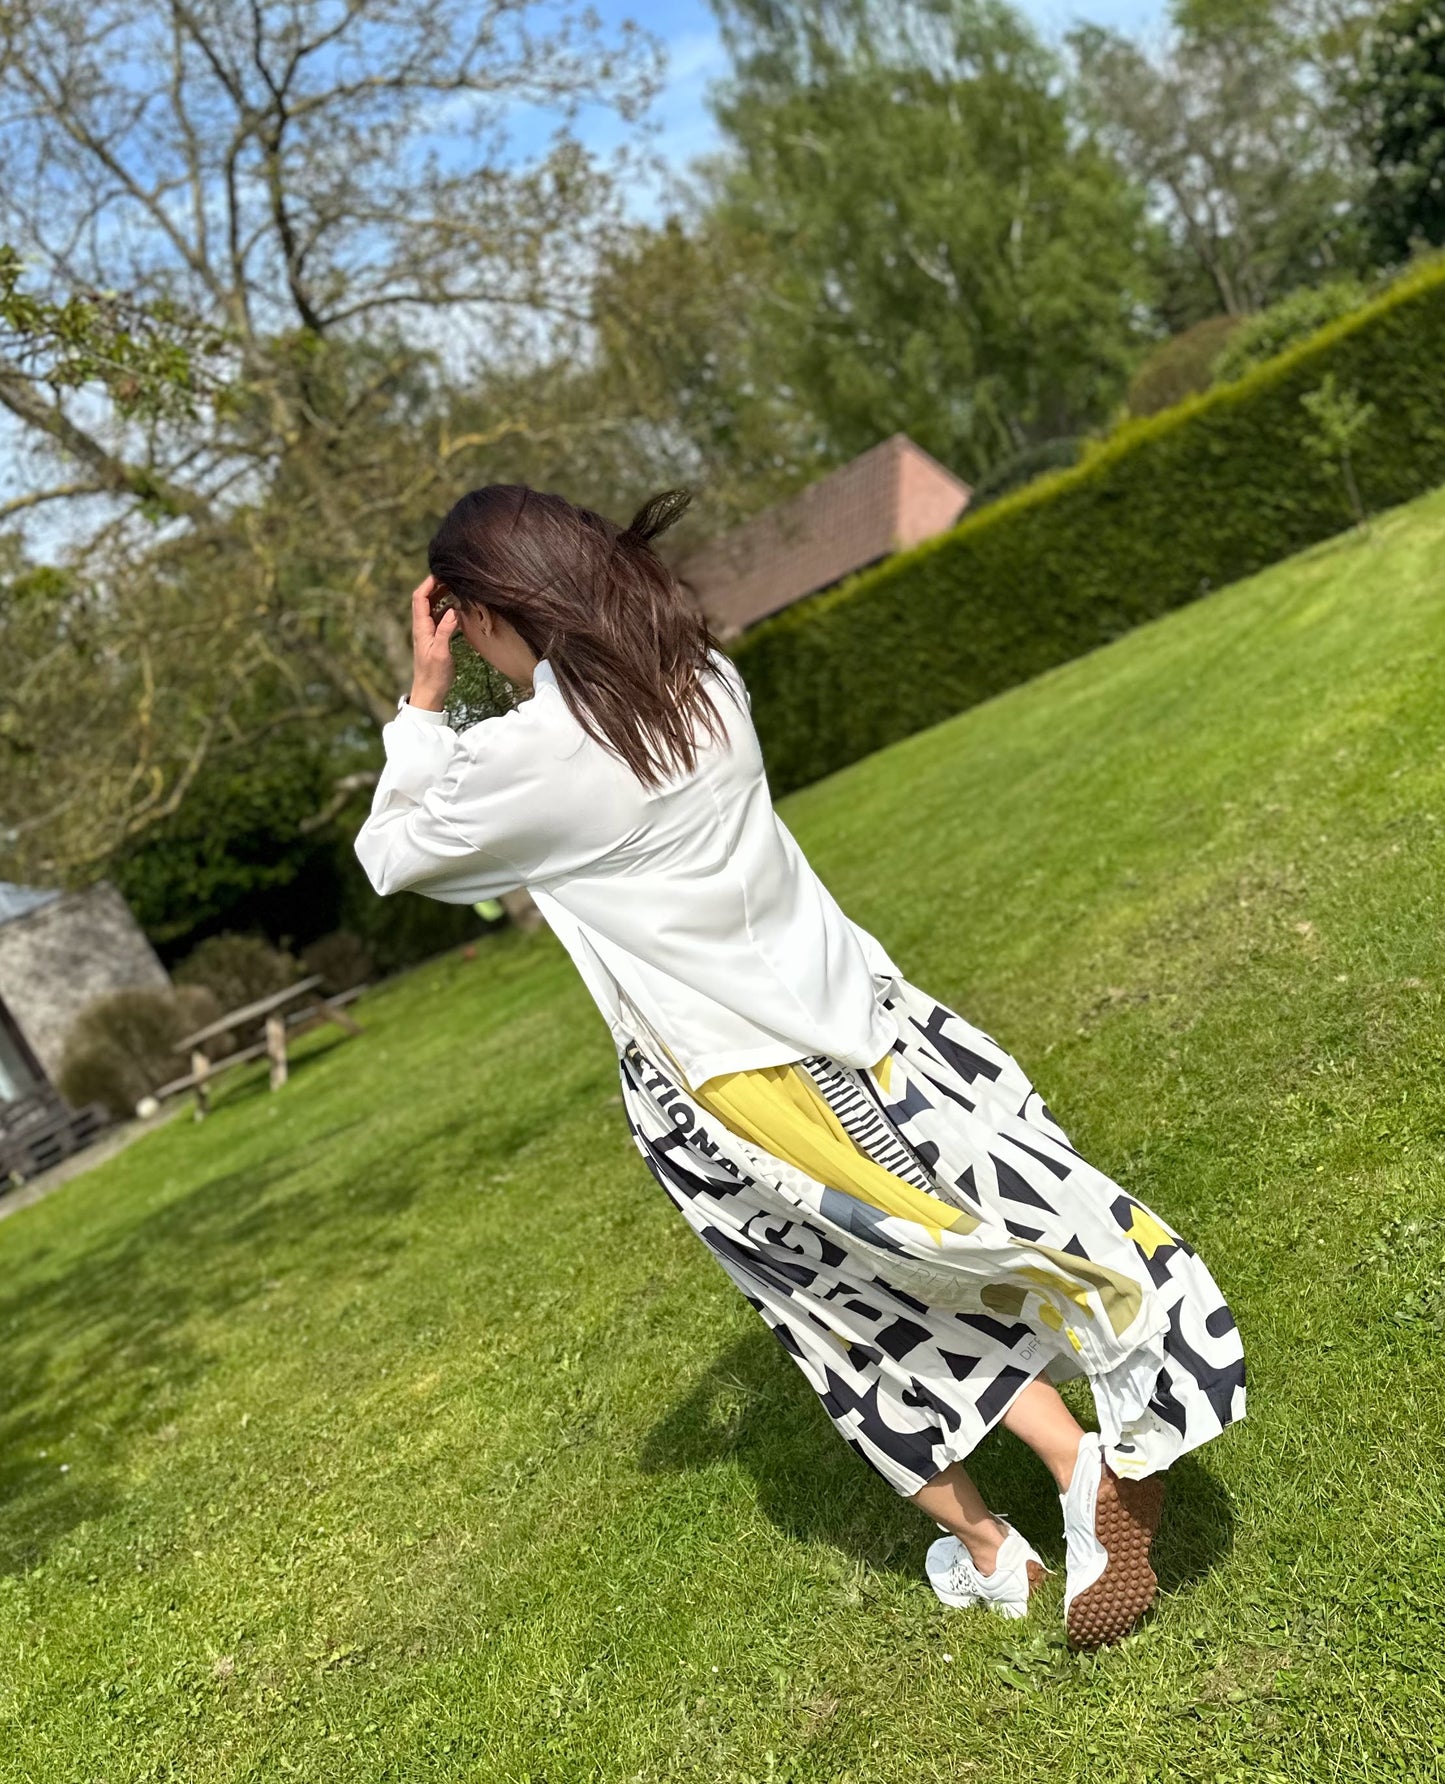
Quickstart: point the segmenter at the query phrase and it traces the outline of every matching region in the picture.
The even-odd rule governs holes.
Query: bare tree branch
[[[587,437],[584,418],[552,416],[553,387],[527,378],[540,342],[581,369],[589,314],[575,295],[621,222],[614,180],[566,131],[578,105],[600,104],[633,119],[655,85],[655,50],[642,36],[604,28],[575,0],[85,0],[8,8],[0,35],[0,242],[13,242],[40,297],[113,289],[198,337],[211,330],[223,376],[169,407],[126,407],[130,365],[94,347],[82,393],[0,333],[0,406],[46,454],[68,462],[41,490],[0,490],[0,520],[78,507],[62,593],[7,605],[0,558],[0,649],[25,667],[0,689],[0,742],[21,767],[0,777],[0,824],[46,872],[90,862],[181,808],[210,762],[274,725],[308,724],[344,737],[350,773],[358,738],[388,722],[411,659],[403,611],[422,542],[462,476],[482,474],[500,449],[546,454],[548,440]],[[538,156],[519,157],[502,132],[515,106],[552,108],[560,133]],[[461,339],[486,393],[472,406],[457,390]],[[87,710],[86,748],[51,716],[79,702]]]
[[[355,771],[336,780],[331,797],[319,810],[300,822],[301,834],[311,834],[324,827],[336,817],[356,792],[375,786],[379,778],[379,770]]]
[[[32,509],[53,501],[108,493],[104,485],[93,482],[72,482],[52,488],[34,492],[13,499],[0,506],[0,522]]]
[[[47,403],[37,395],[34,385],[9,368],[0,364],[0,403],[22,422],[45,435],[65,453],[91,469],[103,492],[160,503],[173,513],[197,519],[210,518],[210,504],[195,491],[169,483],[165,477],[129,463],[103,446],[95,437],[70,420],[58,403]]]

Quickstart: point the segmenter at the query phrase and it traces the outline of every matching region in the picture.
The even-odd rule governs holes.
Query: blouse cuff
[[[436,726],[445,726],[448,722],[445,711],[436,711],[416,707],[411,704],[407,695],[402,695],[398,702],[398,714],[408,714],[415,720],[427,725]]]

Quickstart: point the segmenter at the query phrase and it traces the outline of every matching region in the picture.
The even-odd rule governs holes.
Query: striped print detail
[[[919,1190],[936,1195],[934,1181],[854,1076],[824,1056],[810,1056],[802,1063],[853,1143],[876,1163]]]

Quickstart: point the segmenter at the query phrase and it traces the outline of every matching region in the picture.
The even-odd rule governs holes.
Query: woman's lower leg
[[[961,1541],[981,1574],[990,1575],[995,1571],[998,1550],[1007,1533],[1006,1528],[988,1509],[962,1464],[955,1462],[927,1483],[911,1500],[927,1515]]]
[[[1007,1534],[1006,1527],[988,1508],[961,1463],[953,1463],[913,1496],[913,1503],[963,1543],[978,1570],[986,1576],[994,1571],[998,1549]],[[1061,1494],[1068,1490],[1083,1430],[1054,1387],[1039,1376],[1016,1396],[1001,1423],[1036,1453],[1053,1476]]]
[[[1036,1453],[1053,1476],[1061,1494],[1068,1490],[1083,1430],[1055,1388],[1039,1376],[1017,1395],[1002,1420],[1003,1425]]]
[[[953,1462],[913,1496],[913,1504],[963,1543],[979,1573],[992,1573],[1008,1528],[991,1512],[961,1463]],[[1069,1491],[1083,1429],[1052,1384],[1039,1374],[1017,1395],[1003,1417],[1004,1428],[1028,1446],[1049,1471],[1062,1494]]]

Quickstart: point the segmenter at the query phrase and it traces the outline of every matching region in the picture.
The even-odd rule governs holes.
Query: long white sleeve
[[[382,732],[386,762],[375,792],[370,816],[355,839],[355,851],[376,892],[385,895],[409,888],[446,903],[468,904],[515,889],[524,882],[516,866],[479,847],[459,828],[455,811],[459,772],[470,760],[460,738],[446,723],[443,715],[404,705]]]
[[[744,701],[717,689],[724,736],[699,733],[695,763],[653,785],[640,779],[621,756],[591,735],[567,703],[545,658],[535,667],[532,696],[458,734],[439,715],[403,709],[385,731],[387,764],[356,850],[375,888],[384,893],[409,887],[445,902],[464,903],[526,886],[620,1039],[638,1011],[695,1086],[720,1073],[824,1054],[848,1064],[873,1065],[898,1036],[877,995],[879,979],[896,976],[881,947],[847,919],[773,811],[758,741]],[[714,666],[737,689],[736,670],[721,661]]]

